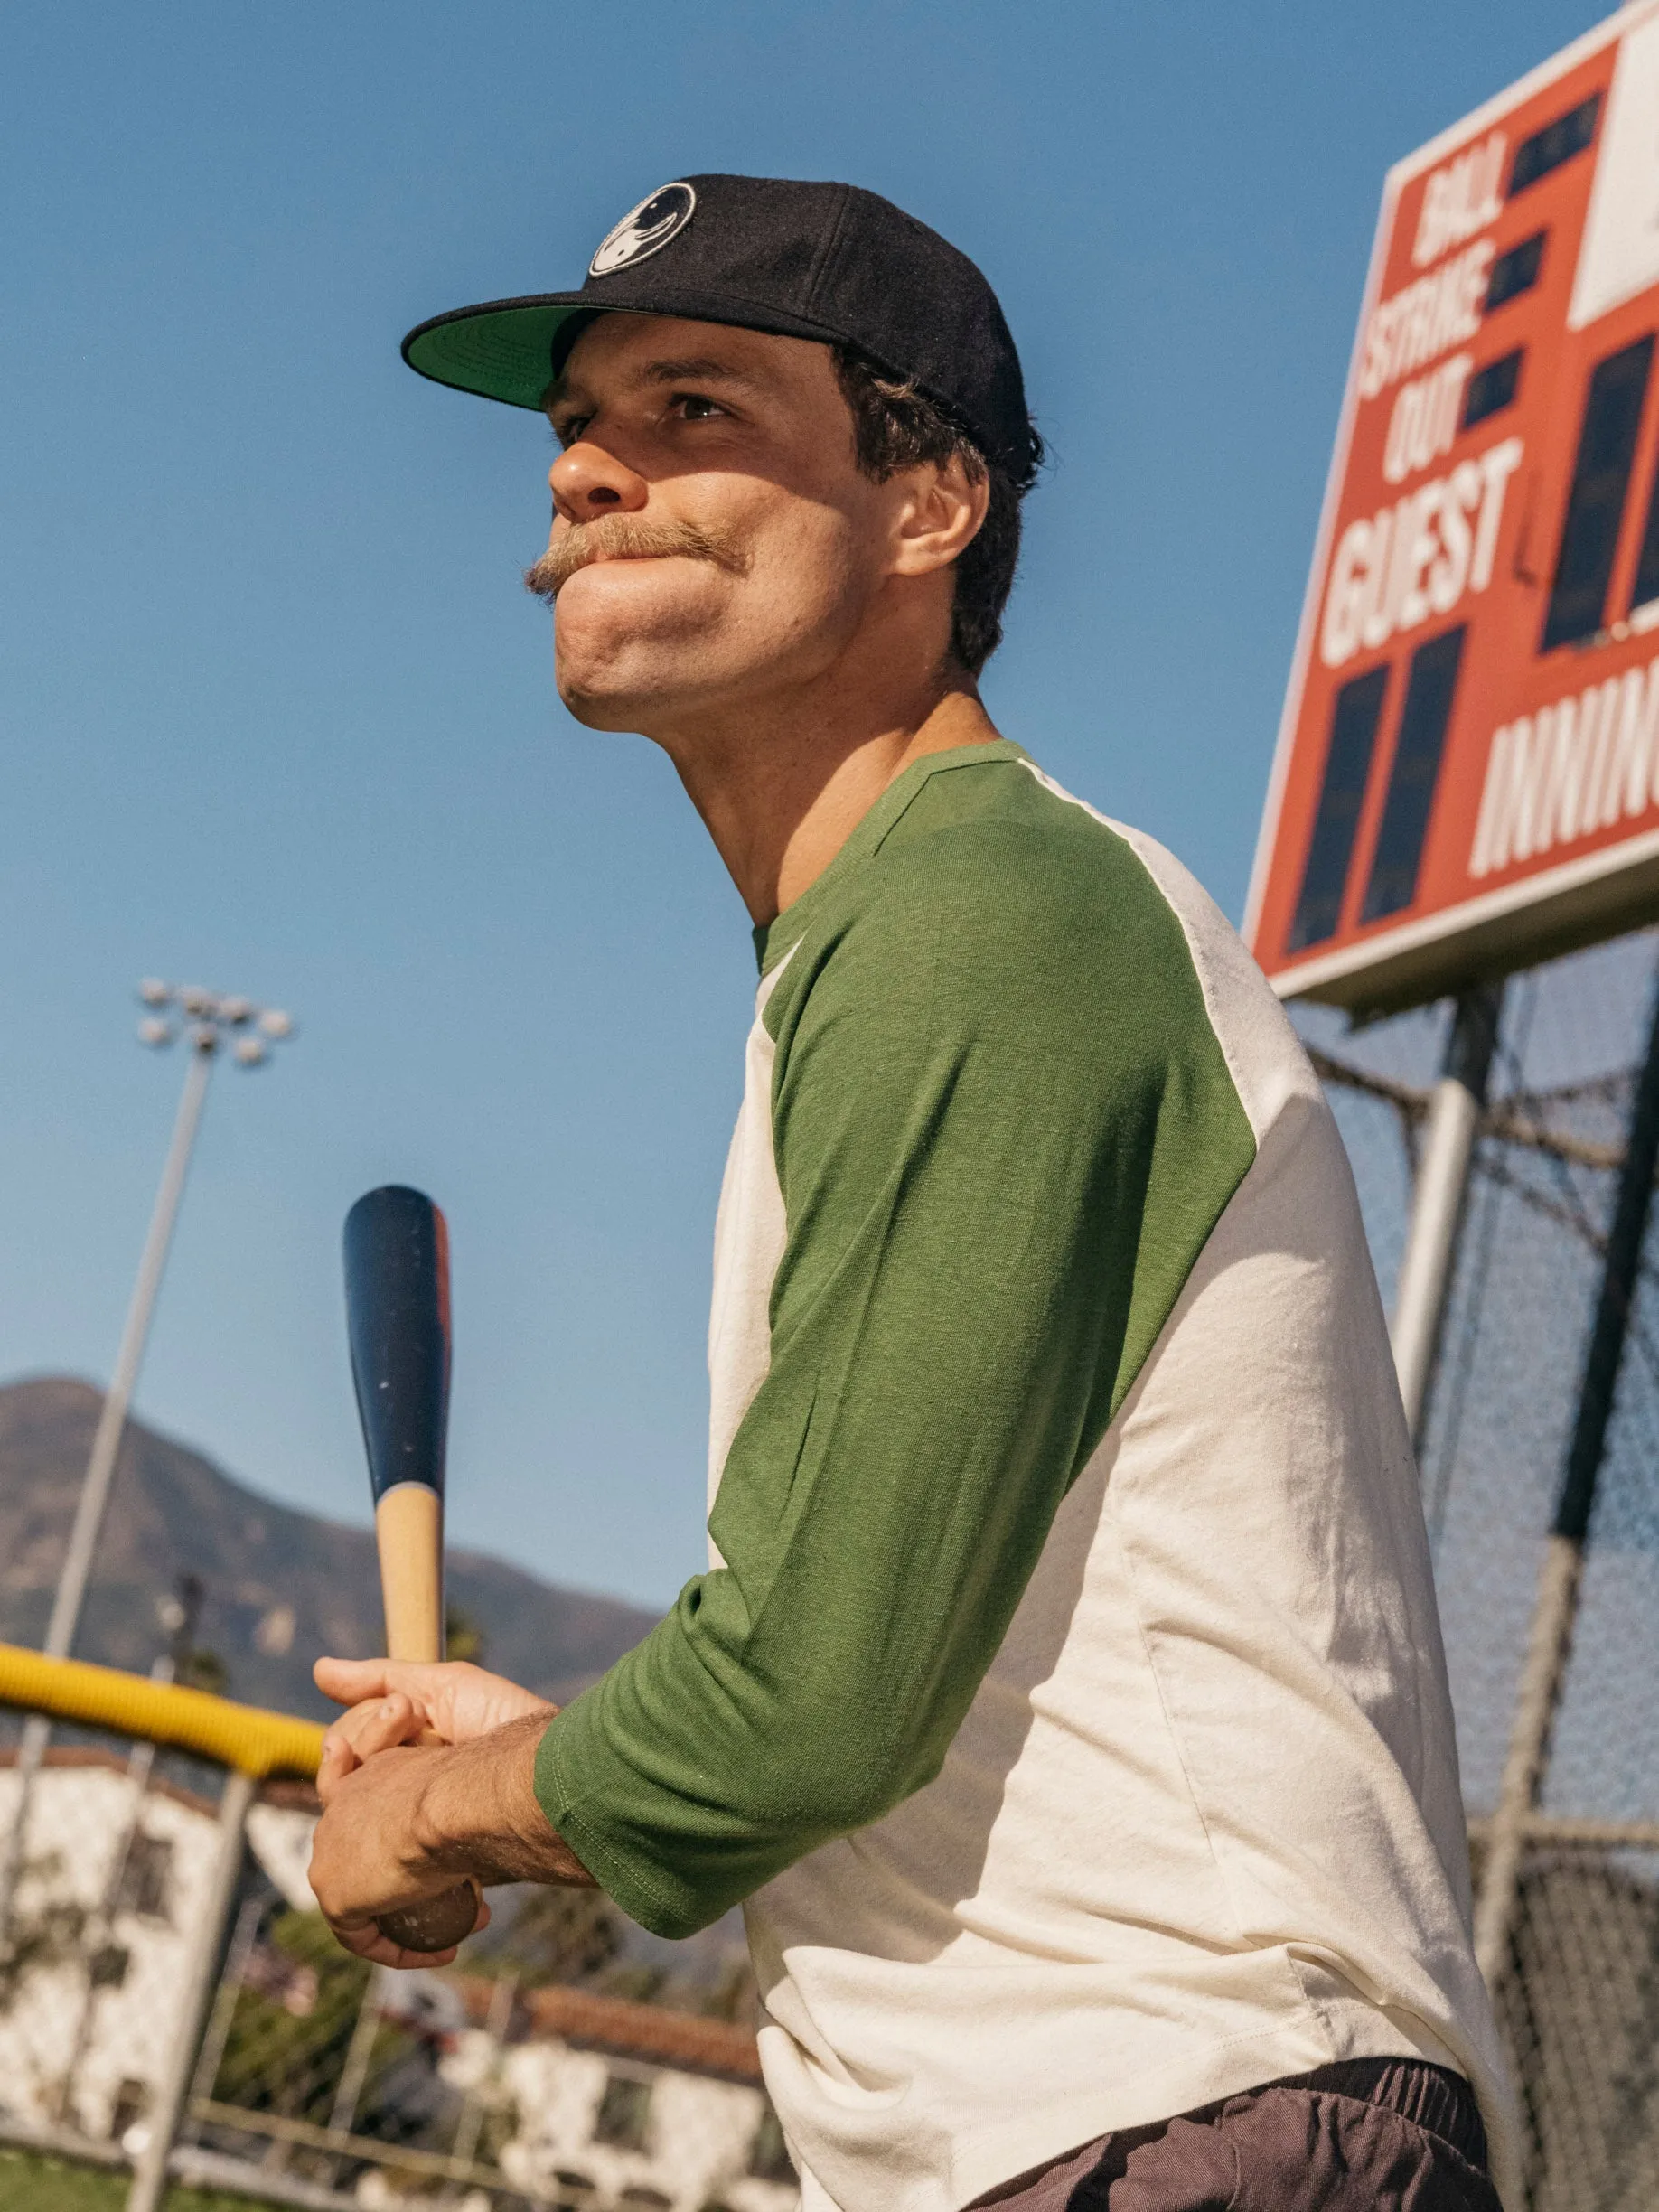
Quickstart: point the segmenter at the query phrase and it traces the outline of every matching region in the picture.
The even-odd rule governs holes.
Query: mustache
[[[633,515],[617,513],[572,527],[550,544],[548,549],[524,571],[524,587],[551,606],[565,584],[582,568],[602,559],[681,557],[706,560],[736,576],[748,572],[749,556],[732,536],[695,523],[653,521]]]

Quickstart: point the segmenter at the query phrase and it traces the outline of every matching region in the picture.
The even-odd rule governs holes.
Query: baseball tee
[[[1207,895],[1160,847],[1073,800],[1003,740],[924,757],[896,779],[810,889],[757,936],[762,979],[717,1223],[711,1335],[710,1562],[651,1636],[551,1722],[538,1754],[538,1795],[549,1819],[622,1907],[657,1934],[683,1937],[742,1899],[766,2013],[759,2036],[766,2080],[815,2212],[955,2212],[982,2191],[1083,2142],[1348,2057],[1414,2055],[1465,2072],[1482,2103],[1502,2182],[1514,2142],[1494,2022],[1470,1946],[1468,1870],[1453,1728],[1416,1476],[1352,1179],[1323,1092],[1264,979]]]

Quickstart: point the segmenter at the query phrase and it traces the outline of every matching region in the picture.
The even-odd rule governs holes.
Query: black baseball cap
[[[536,411],[582,328],[598,313],[654,314],[736,325],[772,333],[852,346],[892,376],[913,382],[956,418],[982,451],[1026,486],[1042,452],[1028,415],[1018,357],[995,294],[975,264],[932,230],[878,195],[849,184],[703,173],[662,185],[620,220],[599,244],[581,288],[465,306],[422,323],[403,340],[402,356],[418,373],[443,384]]]

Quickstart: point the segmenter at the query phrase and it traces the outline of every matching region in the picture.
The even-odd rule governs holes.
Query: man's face
[[[563,449],[549,473],[555,512],[548,551],[526,581],[556,596],[556,669],[559,693],[574,714],[592,727],[666,732],[678,723],[791,691],[830,670],[858,632],[894,564],[895,519],[909,493],[901,478],[874,484],[856,466],[851,417],[826,345],[695,321],[610,313],[584,331],[549,400],[548,415]]]

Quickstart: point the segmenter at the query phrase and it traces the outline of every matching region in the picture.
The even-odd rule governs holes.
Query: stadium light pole
[[[103,1524],[132,1395],[140,1369],[213,1065],[227,1046],[235,1064],[250,1070],[267,1060],[273,1045],[293,1035],[291,1017],[244,998],[146,979],[137,993],[147,1011],[137,1028],[140,1043],[163,1050],[182,1037],[187,1048],[186,1075],[110,1385],[102,1406],[42,1647],[48,1657],[69,1657],[79,1628],[93,1559]],[[50,1722],[33,1714],[25,1723],[17,1759],[18,1789],[0,1857],[0,1942],[8,1942],[33,1790],[49,1739]]]

